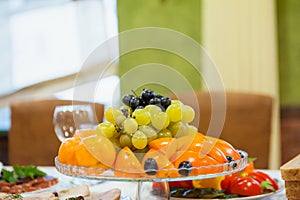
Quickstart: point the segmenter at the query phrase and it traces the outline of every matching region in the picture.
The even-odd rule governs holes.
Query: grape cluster
[[[163,96],[161,95],[157,95],[153,90],[145,89],[144,89],[139,97],[131,94],[127,94],[123,96],[122,101],[126,106],[131,107],[129,108],[133,111],[137,109],[142,109],[146,107],[148,105],[155,105],[161,108],[161,110],[165,111],[171,103],[171,99],[168,97]]]
[[[180,100],[172,100],[168,97],[156,94],[153,90],[144,89],[139,96],[135,94],[127,94],[122,97],[122,103],[124,104],[121,108],[111,107],[105,110],[104,116],[107,122],[99,124],[96,128],[97,133],[104,135],[109,138],[113,143],[122,148],[127,146],[136,152],[140,152],[147,151],[149,142],[155,139],[165,137],[180,137],[185,135],[189,135],[197,133],[197,128],[188,124],[194,119],[195,113],[192,107],[185,105]]]

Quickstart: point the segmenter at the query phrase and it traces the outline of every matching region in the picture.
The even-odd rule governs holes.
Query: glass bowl
[[[186,180],[190,180],[210,178],[221,176],[234,173],[242,170],[246,167],[247,163],[248,154],[246,152],[239,150],[243,155],[243,158],[228,163],[213,165],[205,166],[201,166],[196,168],[192,168],[192,170],[196,169],[197,170],[205,169],[207,171],[217,171],[214,169],[218,169],[218,172],[214,173],[208,173],[191,176],[183,176],[172,178],[174,177],[165,177],[161,178],[159,177],[148,175],[137,177],[131,178],[133,177],[126,177],[114,176],[114,169],[107,169],[88,167],[78,166],[74,166],[60,163],[57,157],[55,159],[55,165],[57,170],[64,175],[77,177],[91,179],[95,179],[117,181],[126,181],[159,182],[164,182]],[[171,170],[179,170],[177,169],[167,169],[164,171]]]
[[[245,151],[237,150],[243,155],[240,160],[236,160],[228,163],[213,165],[196,167],[191,170],[196,170],[215,171],[215,173],[206,173],[202,174],[176,177],[158,177],[145,174],[144,176],[134,177],[135,178],[123,176],[123,177],[114,175],[114,169],[108,169],[88,167],[67,165],[59,162],[58,157],[55,158],[55,164],[57,171],[65,175],[82,178],[89,179],[103,180],[110,181],[116,181],[137,182],[138,184],[137,188],[136,199],[140,200],[142,184],[144,182],[164,182],[164,185],[166,194],[169,194],[169,187],[167,183],[173,181],[195,180],[199,179],[212,178],[226,175],[241,171],[245,168],[247,164],[248,155]],[[168,172],[168,170],[179,170],[177,169],[167,169],[164,171]]]

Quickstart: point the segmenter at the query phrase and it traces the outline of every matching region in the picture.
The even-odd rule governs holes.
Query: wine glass
[[[78,105],[68,105],[56,106],[54,112],[53,119],[54,129],[57,136],[62,143],[65,139],[70,138],[75,134],[76,130],[94,128],[94,127],[96,123],[96,119],[93,110],[92,105],[86,104],[82,104]]]

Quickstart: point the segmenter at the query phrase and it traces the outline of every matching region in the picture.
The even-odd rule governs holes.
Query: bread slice
[[[300,200],[300,181],[287,181],[285,182],[286,192],[286,196],[289,197],[289,200],[292,199],[296,199]]]
[[[58,194],[59,199],[65,199],[73,197],[77,197],[79,196],[86,197],[90,196],[90,191],[89,186],[85,185],[80,185],[82,186],[78,186],[74,187],[64,190],[59,191]]]
[[[281,175],[284,181],[285,181],[286,195],[289,200],[300,200],[300,153],[299,155],[295,157],[280,167]]]
[[[57,200],[58,198],[51,192],[43,192],[41,193],[33,194],[27,197],[23,197],[22,200]]]
[[[295,157],[291,160],[284,164],[284,165],[280,167],[281,173],[283,180],[288,181],[300,181],[300,153],[299,155]]]

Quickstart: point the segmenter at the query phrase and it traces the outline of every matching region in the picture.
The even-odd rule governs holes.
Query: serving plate
[[[144,176],[136,177],[133,178],[124,176],[124,177],[114,175],[114,169],[107,169],[88,167],[67,165],[59,162],[58,157],[55,158],[55,165],[58,172],[67,176],[76,177],[93,180],[121,181],[132,182],[137,182],[137,186],[136,199],[140,200],[142,192],[141,190],[142,186],[142,183],[147,182],[160,182],[179,181],[200,179],[211,178],[222,176],[230,174],[241,171],[246,167],[247,163],[248,155],[246,152],[239,150],[243,156],[240,160],[236,160],[228,163],[212,165],[207,166],[193,167],[192,170],[200,170],[209,171],[209,173],[198,174],[193,176],[167,177],[157,177],[154,175],[150,176],[145,174]],[[164,171],[168,172],[168,170],[179,170],[172,167],[172,169],[161,169]]]

